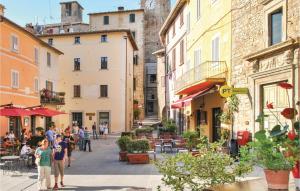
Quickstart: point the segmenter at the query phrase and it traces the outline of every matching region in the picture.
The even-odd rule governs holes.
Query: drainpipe
[[[127,122],[127,76],[128,71],[127,66],[128,68],[127,52],[128,52],[127,47],[127,36],[124,36],[125,42],[125,47],[126,45],[125,51],[126,49],[125,54],[125,58],[126,56],[125,61],[125,129],[126,133],[128,131]]]
[[[164,57],[165,69],[164,67],[165,71],[164,70],[165,74],[165,80],[164,78],[165,82],[165,107],[166,109],[165,108],[166,116],[167,120],[169,120],[169,116],[168,114],[169,108],[168,93],[168,86],[169,88],[168,81],[168,66],[166,46],[164,49]]]

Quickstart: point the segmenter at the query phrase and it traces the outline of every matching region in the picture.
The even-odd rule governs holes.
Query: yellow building
[[[227,83],[229,84],[230,75],[231,49],[231,2],[226,0],[211,0],[207,1],[199,0],[187,1],[187,43],[186,45],[187,63],[189,63],[189,70],[176,79],[175,84],[175,93],[183,98],[179,100],[174,104],[184,108],[185,119],[188,129],[193,130],[202,130],[201,132],[209,137],[209,141],[217,141],[220,137],[220,132],[221,124],[219,116],[224,106],[224,99],[219,95],[218,88]]]
[[[108,122],[110,132],[122,132],[131,128],[133,121],[133,58],[134,52],[138,49],[130,30],[120,29],[118,30],[109,30],[86,32],[81,32],[54,34],[47,34],[39,36],[41,39],[52,44],[52,46],[58,48],[64,52],[64,55],[60,57],[58,69],[59,71],[59,79],[58,86],[60,91],[65,92],[65,105],[60,109],[70,115],[61,115],[59,121],[58,127],[65,128],[75,123],[81,126],[91,128],[95,121],[99,129],[99,123]]]

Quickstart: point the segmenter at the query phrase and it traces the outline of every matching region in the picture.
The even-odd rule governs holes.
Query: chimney
[[[4,9],[5,9],[4,5],[0,4],[0,16],[4,16],[4,11],[5,13]]]
[[[34,26],[33,27],[32,23],[27,24],[25,25],[25,29],[33,34],[35,33]]]
[[[119,6],[121,7],[118,7],[118,11],[124,11],[124,7],[123,6]]]

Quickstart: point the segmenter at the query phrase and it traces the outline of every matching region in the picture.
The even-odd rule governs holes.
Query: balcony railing
[[[177,78],[175,82],[175,91],[177,92],[185,88],[209,78],[226,78],[227,72],[228,71],[227,66],[225,61],[206,61],[197,66],[183,74],[183,75]]]
[[[45,89],[44,89],[40,91],[40,98],[41,104],[47,104],[60,105],[64,105],[65,103],[65,97],[64,99],[65,93],[63,92],[56,92]]]

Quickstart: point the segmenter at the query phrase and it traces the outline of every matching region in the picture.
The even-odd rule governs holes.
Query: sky
[[[60,23],[60,2],[69,1],[67,0],[0,0],[0,3],[4,5],[6,9],[5,10],[5,16],[11,20],[24,27],[26,23],[31,23],[35,24],[38,22],[39,24]],[[77,0],[84,8],[83,14],[83,18],[84,22],[88,23],[88,13],[97,12],[117,10],[117,7],[123,6],[127,9],[136,9],[140,8],[140,0]],[[175,2],[175,0],[171,0],[173,5]]]

